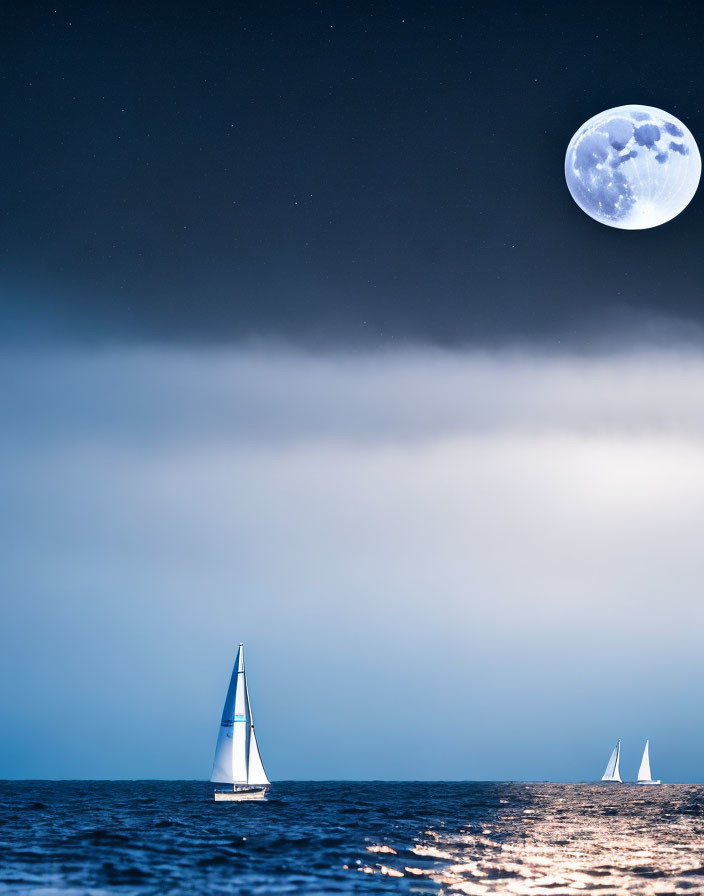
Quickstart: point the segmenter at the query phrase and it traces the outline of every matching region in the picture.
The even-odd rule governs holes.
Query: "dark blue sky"
[[[510,3],[243,5],[84,3],[19,4],[4,13],[2,36],[2,222],[0,264],[3,328],[11,337],[55,334],[71,340],[229,341],[252,335],[341,344],[413,341],[483,344],[526,338],[551,343],[588,339],[597,331],[638,327],[653,314],[687,321],[704,319],[702,293],[704,216],[699,199],[667,226],[640,233],[615,233],[581,215],[563,184],[564,148],[578,125],[603,108],[630,102],[656,105],[680,117],[700,140],[704,134],[704,66],[700,47],[704,13],[701,5]]]

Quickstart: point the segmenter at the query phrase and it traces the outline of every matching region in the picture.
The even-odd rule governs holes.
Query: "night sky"
[[[0,244],[1,326],[9,340],[222,342],[261,337],[311,344],[394,344],[420,341],[451,345],[532,341],[554,346],[617,334],[696,333],[704,320],[704,211],[700,195],[676,220],[652,231],[620,232],[593,222],[576,207],[564,185],[563,162],[567,144],[577,127],[600,110],[632,101],[661,107],[677,116],[704,142],[703,6],[697,3],[584,5],[567,3],[263,5],[102,4],[17,4],[4,10],[2,29],[2,238]]]

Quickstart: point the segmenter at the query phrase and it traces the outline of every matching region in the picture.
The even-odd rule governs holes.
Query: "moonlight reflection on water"
[[[455,833],[441,826],[427,830],[411,850],[414,855],[439,861],[440,867],[416,867],[408,862],[403,869],[407,875],[432,881],[446,891],[482,896],[497,893],[532,894],[568,894],[577,891],[607,894],[704,893],[704,788],[679,785],[666,786],[644,793],[633,785],[508,785],[515,797],[504,797],[493,821]]]

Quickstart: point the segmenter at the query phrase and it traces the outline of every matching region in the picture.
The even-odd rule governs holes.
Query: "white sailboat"
[[[660,780],[652,780],[649,756],[649,740],[646,741],[642,759],[638,773],[637,784],[642,785],[660,785]]]
[[[623,783],[620,774],[620,762],[621,740],[619,739],[611,755],[604,773],[601,780],[604,782],[610,782]]]
[[[270,785],[262,763],[257,743],[245,671],[243,643],[240,643],[225,701],[215,752],[211,782],[231,786],[216,789],[214,795],[215,801],[234,801],[260,799],[265,797]]]

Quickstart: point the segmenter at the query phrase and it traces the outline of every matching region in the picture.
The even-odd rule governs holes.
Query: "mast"
[[[638,778],[636,779],[640,782],[648,782],[652,781],[649,757],[649,740],[646,741],[642,759],[638,773]]]

